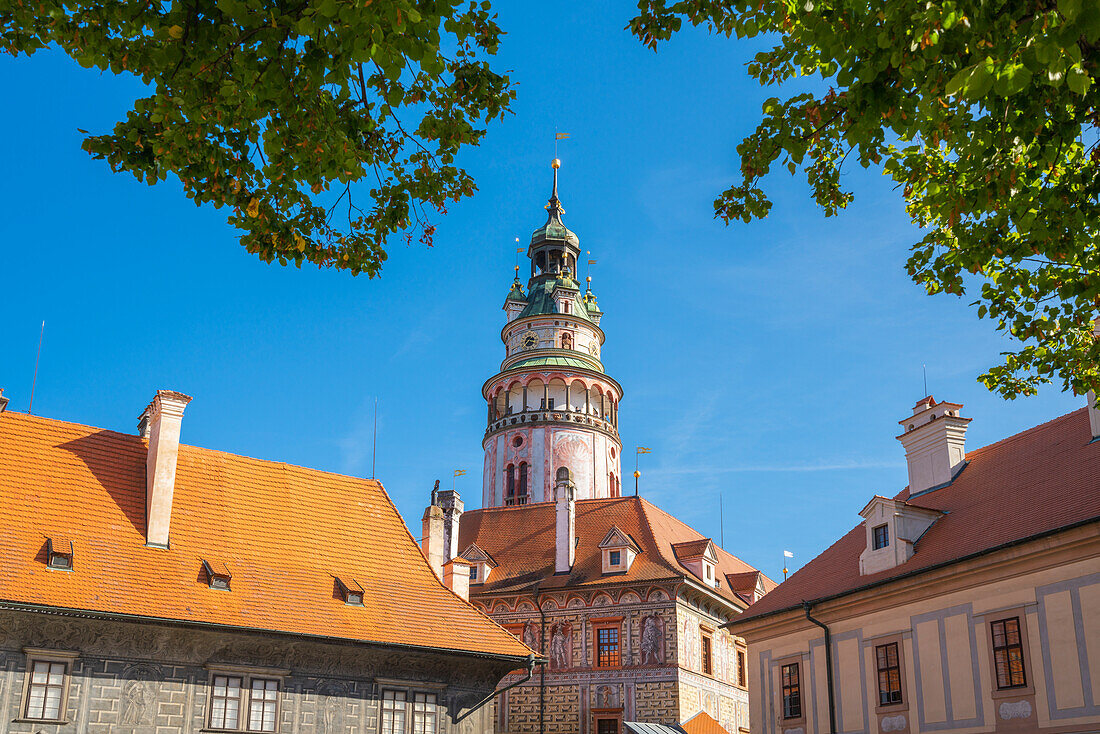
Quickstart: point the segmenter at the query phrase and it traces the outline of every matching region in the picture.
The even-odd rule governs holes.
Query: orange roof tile
[[[146,445],[140,437],[22,414],[0,414],[0,583],[0,601],[338,638],[373,643],[416,646],[515,657],[527,656],[528,648],[445,587],[435,576],[383,488],[377,482],[183,445],[179,449],[169,550],[146,547],[144,510]],[[44,548],[48,536],[73,540],[74,573],[46,570]],[[232,591],[210,590],[201,568],[203,559],[230,567]],[[347,606],[336,592],[336,578],[353,580],[364,588],[364,606]]]
[[[555,507],[553,503],[539,503],[520,506],[468,510],[461,518],[459,546],[464,548],[473,543],[491,555],[498,565],[486,583],[471,585],[471,594],[526,590],[538,581],[544,588],[692,578],[702,581],[678,561],[673,549],[674,544],[708,540],[692,528],[638,496],[621,498],[580,500],[576,502],[576,534],[579,539],[574,567],[568,575],[554,576],[554,533]],[[602,550],[598,547],[613,526],[633,538],[641,551],[626,573],[608,577],[602,575]],[[725,574],[756,572],[752,567],[715,545],[719,579]],[[745,605],[724,582],[716,592],[741,606]],[[765,588],[773,588],[775,584],[765,577]]]
[[[729,734],[729,732],[707,713],[702,711],[697,714],[679,726],[686,734]]]
[[[865,529],[861,523],[744,612],[733,624],[801,606],[802,600],[815,601],[842,595],[901,576],[937,567],[1009,544],[1085,522],[1100,521],[1100,442],[1093,442],[1086,407],[985,447],[967,452],[967,465],[948,486],[915,495],[915,506],[945,513],[916,541],[913,558],[897,567],[861,577],[858,560],[866,545]],[[909,501],[908,489],[894,497],[898,500]]]

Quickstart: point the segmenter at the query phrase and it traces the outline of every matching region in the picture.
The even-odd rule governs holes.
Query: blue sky
[[[565,220],[598,261],[592,272],[608,338],[603,354],[606,368],[626,388],[619,423],[628,461],[639,443],[654,450],[643,458],[641,493],[776,578],[785,548],[794,551],[796,569],[850,528],[870,495],[896,493],[907,481],[897,424],[923,394],[922,363],[934,396],[966,404],[969,448],[979,447],[1084,405],[1084,400],[1049,389],[1036,398],[1004,403],[974,381],[1006,346],[961,298],[928,297],[903,274],[907,248],[918,236],[887,178],[854,166],[846,177],[857,201],[839,217],[827,219],[809,202],[806,184],[783,173],[769,180],[775,205],[767,221],[727,227],[712,219],[711,200],[737,175],[735,148],[773,92],[759,89],[744,71],[754,46],[688,30],[653,54],[623,30],[634,9],[629,3],[508,3],[498,6],[506,36],[497,64],[519,84],[514,112],[463,158],[481,190],[440,219],[434,248],[394,242],[382,279],[264,265],[244,252],[220,211],[192,206],[172,182],[148,188],[82,153],[78,130],[107,131],[141,91],[136,82],[83,69],[56,52],[18,60],[0,56],[0,77],[10,113],[0,119],[5,148],[0,197],[5,202],[0,383],[14,410],[27,410],[41,320],[47,325],[34,405],[37,414],[129,432],[157,387],[193,394],[183,425],[185,443],[361,476],[370,475],[374,399],[379,401],[377,475],[415,528],[435,478],[447,485],[455,467],[471,471],[457,483],[471,507],[479,502],[484,416],[479,387],[500,366],[502,307],[512,276],[514,241],[544,223],[555,129],[572,134],[559,148]]]

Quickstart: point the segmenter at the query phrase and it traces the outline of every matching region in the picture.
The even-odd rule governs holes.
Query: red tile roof
[[[392,644],[521,657],[530,651],[515,638],[443,586],[434,575],[382,486],[377,482],[182,445],[179,452],[169,550],[145,547],[145,441],[138,437],[14,412],[0,414],[0,581],[0,601]],[[72,540],[75,550],[72,573],[46,570],[44,546],[50,537]],[[208,589],[202,559],[231,570],[231,591]],[[364,587],[364,606],[346,606],[335,587],[337,578]]]
[[[1088,521],[1100,521],[1100,441],[1092,444],[1087,408],[1081,409],[983,448],[967,452],[967,465],[949,486],[915,495],[913,505],[947,513],[936,521],[915,544],[913,558],[897,567],[861,577],[858,560],[866,545],[865,531],[861,523],[739,616],[733,624],[800,606],[803,600],[812,601],[843,595],[884,581],[957,561],[992,549]],[[909,500],[907,488],[894,499]]]
[[[472,542],[491,555],[498,564],[486,583],[471,585],[471,593],[523,591],[540,581],[541,588],[588,586],[610,583],[625,583],[690,578],[706,584],[677,560],[672,545],[688,541],[707,542],[700,533],[638,496],[608,499],[579,500],[576,504],[576,534],[579,539],[574,567],[568,575],[554,576],[555,530],[555,507],[553,503],[540,503],[521,506],[469,510],[461,517],[459,546],[466,549]],[[602,552],[598,545],[614,526],[634,539],[641,551],[625,574],[602,576]],[[749,565],[716,546],[718,576],[757,571]],[[745,604],[724,582],[716,592],[741,606]],[[765,577],[765,589],[773,588],[775,584]]]
[[[697,714],[679,726],[686,734],[729,734],[729,732],[707,713],[702,711]]]

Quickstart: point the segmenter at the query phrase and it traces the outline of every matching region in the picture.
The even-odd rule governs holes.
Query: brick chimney
[[[444,511],[439,504],[439,480],[436,480],[431,496],[431,503],[426,509],[422,518],[422,550],[433,571],[442,581],[443,577],[444,549]]]
[[[555,509],[555,573],[566,573],[570,571],[575,561],[575,503],[576,487],[574,483],[572,470],[564,466],[557,469],[554,491]]]
[[[898,422],[903,426],[903,434],[897,437],[905,448],[908,470],[910,495],[949,484],[965,464],[965,435],[970,419],[959,416],[962,405],[948,402],[937,403],[932,396],[926,396],[914,406],[912,417]]]
[[[470,570],[475,564],[462,558],[456,557],[449,560],[443,564],[443,583],[458,596],[465,600],[469,600]]]
[[[450,560],[459,554],[460,550],[457,546],[459,539],[460,518],[465,507],[458,492],[454,490],[443,490],[438,492],[438,504],[442,508],[444,517],[443,526],[443,540],[442,544],[443,560],[445,562]]]
[[[147,545],[166,549],[169,545],[169,532],[180,436],[183,413],[192,398],[184,394],[168,390],[158,390],[153,400],[139,417],[138,430],[140,435],[148,440],[146,472],[146,519]]]

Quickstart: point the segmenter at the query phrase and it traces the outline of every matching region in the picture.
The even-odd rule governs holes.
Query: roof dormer
[[[901,565],[910,559],[915,553],[915,543],[944,512],[876,495],[860,513],[864,520],[866,546],[860,557],[860,575],[869,575]]]
[[[747,603],[751,605],[767,592],[763,582],[763,574],[759,571],[748,571],[748,572],[725,574],[726,581],[730,589]]]
[[[635,557],[640,553],[640,549],[631,536],[614,525],[598,546],[602,553],[602,574],[624,573],[628,571]]]
[[[673,544],[672,547],[678,561],[706,584],[711,587],[718,588],[720,583],[717,577],[717,555],[713,542],[708,538]]]
[[[469,584],[481,584],[486,582],[494,568],[498,565],[488,553],[472,542],[459,556],[470,563]]]

